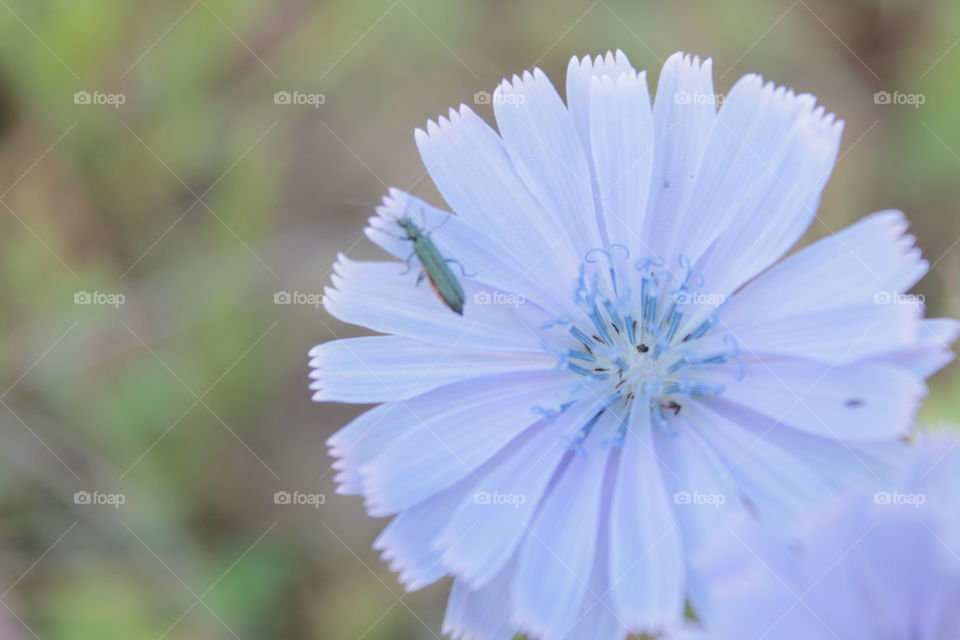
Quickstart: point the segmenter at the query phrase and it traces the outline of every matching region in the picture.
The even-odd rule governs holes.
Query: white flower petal
[[[623,640],[627,635],[626,625],[618,615],[611,601],[611,591],[612,587],[609,569],[610,563],[609,548],[601,543],[598,547],[590,582],[576,622],[562,637],[563,640]],[[600,529],[598,535],[600,540],[609,539],[609,501],[605,501],[603,512],[600,519]],[[608,482],[604,492],[606,496],[612,493],[612,481],[615,476],[611,473],[607,473]]]
[[[661,72],[654,102],[654,158],[650,191],[644,231],[645,244],[672,265],[680,251],[678,247],[682,239],[681,232],[689,227],[691,221],[685,220],[684,211],[700,166],[704,151],[716,118],[716,107],[713,101],[714,92],[711,74],[712,64],[709,58],[701,63],[699,58],[676,53],[667,60]],[[703,223],[704,219],[698,216],[694,222]]]
[[[687,559],[693,558],[703,547],[706,542],[712,539],[739,515],[744,512],[739,491],[723,462],[686,421],[681,410],[677,434],[666,434],[658,429],[654,429],[654,447],[670,494],[674,504],[674,513],[679,524]],[[695,607],[705,596],[708,587],[697,573],[688,572],[687,593]]]
[[[842,123],[835,121],[833,115],[824,115],[822,107],[811,111],[812,98],[774,90],[769,85],[762,92],[773,92],[780,115],[771,117],[770,127],[784,127],[780,135],[771,135],[768,129],[760,128],[766,138],[757,139],[750,134],[757,123],[752,124],[750,132],[740,132],[743,146],[763,144],[763,148],[739,150],[752,158],[753,171],[744,166],[739,173],[723,178],[723,187],[738,187],[737,197],[725,203],[732,215],[706,258],[699,266],[704,275],[707,290],[727,295],[777,260],[801,238],[815,216],[821,194],[834,165],[840,142]],[[716,128],[726,126],[725,113],[721,111]],[[725,162],[735,162],[732,157],[726,156]],[[759,96],[746,99],[761,102]],[[695,199],[690,206],[699,206]]]
[[[427,344],[399,336],[377,336],[336,340],[319,345],[309,365],[315,368],[310,377],[315,379],[310,388],[316,390],[312,400],[363,403],[387,402],[407,399],[447,384],[490,374],[529,371],[548,371],[557,367],[557,358],[549,353],[503,352],[484,350],[468,350]]]
[[[468,281],[462,282],[467,299],[464,316],[457,315],[446,307],[427,283],[417,283],[419,274],[399,263],[352,261],[341,255],[334,268],[333,285],[324,290],[324,308],[332,315],[342,321],[363,326],[382,333],[390,333],[408,337],[428,343],[468,349],[543,352],[539,328],[552,317],[533,305],[475,304],[479,293],[492,299],[494,292],[488,288]]]
[[[602,246],[588,160],[570,114],[546,75],[536,68],[532,73],[526,71],[522,77],[515,76],[512,83],[503,81],[494,92],[494,105],[498,126],[516,171],[544,208],[554,216],[552,227],[564,234],[578,263],[589,249]]]
[[[544,208],[518,174],[500,136],[468,107],[462,105],[459,111],[450,110],[450,119],[440,118],[437,123],[429,122],[426,131],[416,130],[416,141],[425,165],[438,189],[452,209],[468,223],[509,249],[514,261],[542,283],[549,283],[559,273],[574,275],[580,257],[571,252],[553,212]]]
[[[822,108],[814,111],[815,99],[809,95],[796,96],[791,90],[764,83],[758,76],[748,75],[736,83],[719,112],[683,218],[681,251],[694,263],[713,242],[717,241],[703,265],[704,277],[717,293],[727,293],[781,256],[800,236],[812,220],[820,192],[828,177],[835,159],[842,127],[830,116],[824,117]]]
[[[597,411],[595,402],[584,401],[569,408],[553,421],[536,427],[536,433],[478,482],[473,493],[460,505],[435,543],[435,547],[444,550],[443,558],[452,573],[475,588],[481,587],[492,579],[512,556],[525,535],[545,492],[561,461],[569,452],[569,441],[589,417],[588,413]]]
[[[958,480],[956,460],[948,456],[957,443],[955,436],[931,439],[921,437],[901,451],[898,477],[852,487],[843,497],[809,514],[804,527],[802,544],[787,549],[750,518],[745,518],[733,528],[718,532],[706,553],[700,554],[694,565],[712,582],[713,601],[697,613],[704,626],[702,634],[678,637],[718,640],[765,637],[792,640],[831,637],[858,640],[881,638],[955,638],[960,628],[955,602],[960,594],[960,560],[948,546],[956,537],[956,484]]]
[[[332,467],[339,472],[334,479],[338,484],[337,493],[348,495],[362,495],[362,477],[358,469],[377,456],[395,440],[403,434],[402,425],[398,425],[396,418],[407,414],[407,410],[402,404],[383,404],[368,410],[340,429],[327,440],[327,444],[330,448],[329,454],[337,459]]]
[[[830,436],[816,435],[768,420],[742,422],[738,425],[755,438],[761,438],[772,446],[791,453],[802,461],[811,461],[821,475],[840,486],[865,486],[894,476],[906,451],[906,444],[901,440],[874,442],[842,441]]]
[[[821,310],[789,316],[772,318],[763,314],[741,319],[742,324],[729,325],[722,321],[718,324],[719,332],[696,342],[692,348],[695,353],[706,353],[723,347],[723,337],[727,332],[735,338],[744,357],[751,358],[786,356],[823,362],[830,364],[850,364],[865,358],[875,357],[913,346],[917,341],[922,309],[914,305],[901,304],[881,305],[869,303]]]
[[[799,535],[803,521],[817,507],[828,503],[837,490],[825,481],[820,468],[815,471],[811,464],[817,464],[812,460],[804,462],[792,451],[787,451],[769,442],[764,436],[770,425],[769,419],[733,406],[720,400],[705,398],[698,402],[688,403],[683,410],[692,424],[696,425],[703,440],[715,449],[727,464],[727,472],[731,474],[752,506],[757,517],[769,527],[792,539]],[[753,433],[742,425],[753,425]]]
[[[691,555],[721,524],[741,512],[739,502],[740,494],[721,459],[703,440],[695,429],[684,427],[685,416],[681,413],[681,424],[676,434],[667,434],[655,429],[653,448],[663,471],[663,476],[674,505],[674,511],[682,529],[686,552]]]
[[[409,216],[429,233],[431,239],[446,259],[457,261],[452,267],[456,276],[468,274],[470,279],[503,291],[520,294],[512,298],[525,303],[534,302],[559,314],[569,306],[567,292],[557,288],[553,277],[547,286],[536,281],[535,275],[540,270],[522,266],[515,259],[508,246],[501,243],[503,236],[491,237],[457,216],[431,206],[420,199],[398,189],[391,189],[377,210],[377,216],[371,217],[365,232],[370,239],[395,256],[405,260],[413,256],[412,243],[398,233],[397,218]]]
[[[587,438],[585,455],[575,454],[570,457],[566,467],[546,498],[519,553],[518,563],[512,583],[512,610],[514,623],[525,631],[546,639],[560,639],[575,623],[585,598],[595,561],[602,491],[609,455],[593,438]]]
[[[464,580],[454,580],[450,594],[444,619],[442,632],[449,635],[455,640],[510,640],[516,635],[508,617],[510,594],[510,581],[512,577],[514,563],[510,562],[484,588],[472,589]]]
[[[950,346],[960,334],[960,323],[952,319],[941,318],[924,320],[920,324],[917,343],[908,347],[900,348],[877,358],[876,360],[907,369],[916,375],[925,378],[931,375],[954,360],[955,356]]]
[[[630,64],[625,54],[620,50],[595,57],[571,58],[567,74],[567,104],[590,164],[606,244],[622,244],[638,255],[643,244],[642,233],[653,160],[653,119],[645,72],[637,73]]]
[[[389,564],[391,570],[398,573],[401,583],[410,591],[420,589],[442,578],[448,572],[439,555],[431,549],[431,542],[440,531],[457,506],[469,492],[475,482],[474,478],[470,477],[397,515],[378,537],[374,543],[373,548],[380,551],[383,560]]]
[[[790,315],[854,304],[892,301],[894,296],[907,290],[926,273],[928,266],[914,246],[914,237],[904,235],[907,224],[901,212],[886,211],[871,215],[843,230],[819,241],[790,256],[751,282],[733,297],[723,313],[724,323],[735,324],[756,316],[772,319]]]
[[[674,507],[667,491],[651,434],[650,413],[648,406],[636,406],[632,409],[629,433],[621,450],[611,507],[609,548],[610,560],[611,598],[619,619],[631,630],[640,631],[664,630],[683,617],[686,582],[685,558],[679,525],[673,513]]]
[[[594,58],[585,55],[582,59],[573,56],[568,65],[566,83],[566,91],[567,105],[584,148],[585,153],[588,158],[592,155],[590,113],[592,84],[594,78],[610,77],[615,80],[623,73],[636,74],[627,57],[620,49],[615,52],[608,52],[603,56],[598,55]]]
[[[409,507],[471,474],[542,418],[534,412],[536,406],[554,410],[569,398],[582,383],[568,372],[509,374],[469,380],[449,385],[401,403],[407,410],[407,415],[396,415],[395,424],[404,433],[377,457],[361,468],[366,505],[371,516],[390,515]]]
[[[878,441],[904,436],[908,433],[920,401],[926,392],[925,384],[914,375],[888,365],[878,364],[834,365],[806,361],[782,359],[746,363],[742,381],[728,382],[722,397],[765,415],[773,421],[789,425],[812,434],[846,440]]]
[[[653,120],[645,73],[628,72],[615,77],[606,76],[594,78],[591,87],[591,102],[590,113],[592,157],[607,244],[623,244],[637,257],[652,255],[651,249],[645,246],[642,231],[650,185],[654,151],[654,137]]]

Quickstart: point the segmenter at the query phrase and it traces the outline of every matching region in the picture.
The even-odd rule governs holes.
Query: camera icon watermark
[[[105,493],[98,491],[89,492],[81,490],[74,493],[73,500],[74,504],[79,505],[105,505],[117,508],[126,503],[126,498],[125,494],[119,493]]]
[[[917,109],[926,102],[926,98],[925,94],[919,93],[904,93],[897,91],[892,92],[884,91],[877,91],[874,95],[874,103],[878,105],[903,105],[912,106]]]
[[[312,306],[318,309],[323,303],[324,296],[319,293],[310,293],[295,291],[291,292],[287,291],[276,291],[273,296],[274,304],[281,305],[299,305]]]
[[[474,304],[481,305],[507,305],[516,308],[522,305],[526,302],[526,298],[522,294],[507,293],[499,291],[479,291],[474,293],[473,298]]]
[[[126,103],[126,98],[125,94],[119,93],[105,93],[98,91],[89,92],[81,90],[73,93],[73,102],[77,105],[105,105],[117,108]]]
[[[296,91],[278,91],[274,93],[273,100],[274,104],[279,105],[308,105],[317,109],[326,102],[326,96],[322,93],[315,93]]]
[[[273,502],[278,505],[311,506],[314,508],[318,508],[325,503],[325,495],[321,493],[306,493],[298,491],[288,492],[290,491],[278,491],[274,493]]]
[[[709,506],[718,508],[726,503],[726,496],[721,493],[706,493],[698,491],[688,492],[690,491],[680,491],[673,494],[673,503],[679,505],[702,506]]]
[[[879,491],[874,493],[873,499],[874,504],[884,506],[911,506],[915,508],[919,508],[926,503],[926,495],[922,493],[906,493],[898,491],[888,492],[890,491]]]
[[[125,295],[121,293],[102,292],[98,291],[91,292],[85,291],[79,291],[74,293],[73,302],[77,305],[94,305],[113,306],[115,309],[125,303]]]

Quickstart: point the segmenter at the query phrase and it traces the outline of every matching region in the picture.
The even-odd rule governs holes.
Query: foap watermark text
[[[287,291],[276,291],[273,296],[274,304],[281,305],[299,305],[312,306],[318,309],[323,303],[323,295],[319,293],[314,293],[295,291],[291,292]]]
[[[121,293],[93,291],[94,292],[82,291],[74,292],[74,304],[79,305],[97,305],[118,307],[125,303],[125,295]]]
[[[674,503],[678,505],[705,506],[709,506],[718,508],[726,503],[726,496],[721,493],[709,493],[697,491],[690,492],[688,491],[679,491],[674,494],[673,499]]]
[[[326,98],[325,94],[317,92],[285,91],[278,91],[274,93],[274,104],[279,105],[307,105],[317,109],[326,102]]]
[[[325,503],[325,494],[319,493],[309,493],[298,491],[276,491],[273,497],[274,504],[281,505],[310,506],[314,508],[318,508]]]
[[[906,493],[898,491],[880,491],[873,494],[873,500],[875,505],[890,506],[910,506],[917,508],[926,503],[926,495],[921,493]]]
[[[83,91],[78,91],[73,94],[73,102],[77,105],[104,105],[118,108],[126,102],[126,96],[122,93],[106,93],[98,91]]]
[[[901,105],[912,106],[917,109],[926,102],[926,98],[925,94],[919,93],[904,93],[897,91],[890,92],[886,91],[879,91],[874,94],[874,103],[878,105]]]
[[[526,503],[526,495],[517,493],[508,493],[479,491],[473,494],[473,502],[478,505],[505,506],[511,506],[517,508]]]
[[[126,502],[126,496],[122,493],[106,493],[98,491],[89,492],[81,490],[74,493],[73,500],[75,505],[103,505],[112,506],[117,509]]]
[[[473,294],[473,303],[479,305],[506,305],[516,307],[523,305],[526,301],[523,295],[498,291],[479,291]]]

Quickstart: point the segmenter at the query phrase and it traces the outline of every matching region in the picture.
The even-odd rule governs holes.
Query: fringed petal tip
[[[458,131],[460,126],[469,125],[474,122],[482,122],[481,118],[466,103],[461,103],[458,108],[450,107],[446,115],[441,115],[427,121],[424,127],[415,129],[414,135],[418,145],[428,141],[441,141],[445,138],[460,135]]]
[[[745,104],[758,106],[767,111],[781,112],[788,126],[792,122],[794,127],[800,129],[800,134],[812,140],[826,139],[837,145],[845,123],[838,119],[834,113],[827,112],[825,106],[817,104],[817,99],[814,95],[807,93],[798,94],[788,87],[779,85],[772,81],[765,81],[760,74],[747,74],[739,79],[731,90],[729,95],[742,94],[746,97]]]
[[[678,51],[671,55],[665,62],[663,66],[663,72],[667,71],[668,69],[672,71],[712,74],[712,58],[701,59],[699,55]],[[749,74],[755,76],[759,78],[756,74]]]
[[[581,58],[573,56],[568,65],[568,81],[572,78],[578,77],[605,76],[615,78],[625,73],[636,75],[636,71],[632,66],[625,53],[618,49],[614,52],[609,51],[604,55],[597,55],[592,58],[588,55]]]

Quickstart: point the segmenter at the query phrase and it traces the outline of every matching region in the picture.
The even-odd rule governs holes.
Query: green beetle
[[[448,264],[451,260],[445,259],[439,251],[427,232],[423,231],[409,217],[405,216],[396,220],[406,234],[406,238],[412,242],[414,253],[420,261],[423,268],[420,279],[426,278],[437,295],[450,310],[462,316],[465,299],[464,290]]]

